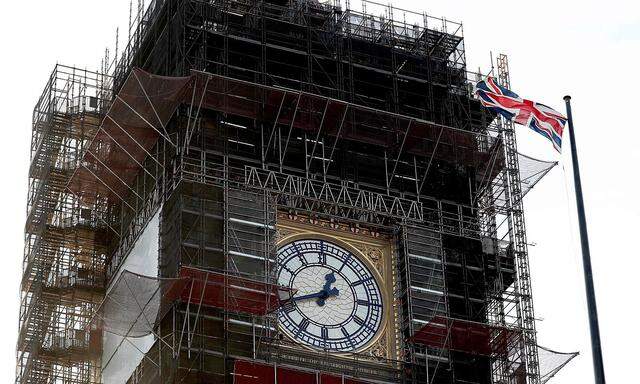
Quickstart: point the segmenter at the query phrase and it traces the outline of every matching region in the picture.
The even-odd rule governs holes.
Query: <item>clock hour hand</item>
[[[319,297],[316,301],[316,303],[320,306],[324,306],[325,302],[325,300],[329,297],[336,296],[339,294],[339,290],[335,287],[328,291],[320,291],[323,295]]]
[[[337,280],[332,272],[325,276],[326,282],[322,290],[318,292],[300,296],[294,297],[293,296],[292,301],[297,301],[309,299],[313,298],[317,298],[317,304],[322,307],[325,303],[325,300],[329,297],[336,296],[339,294],[339,290],[336,288],[331,288],[331,284]]]
[[[323,291],[329,291],[330,288],[332,283],[334,283],[336,280],[334,273],[334,272],[328,273],[330,274],[325,275],[325,278],[326,282],[323,287]]]
[[[323,295],[317,298],[316,303],[320,306],[324,306],[325,302],[328,297],[335,296],[339,295],[339,290],[336,288],[331,288],[331,284],[335,282],[336,280],[334,272],[332,272],[326,275],[325,274],[326,283],[325,283],[322,291]]]

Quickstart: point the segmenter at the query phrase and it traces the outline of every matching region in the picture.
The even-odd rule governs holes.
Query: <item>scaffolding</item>
[[[483,108],[473,94],[472,81],[482,75],[466,72],[462,24],[368,1],[359,11],[332,1],[153,0],[139,20],[111,78],[102,77],[92,88],[83,85],[70,97],[50,84],[44,93],[69,102],[36,107],[34,133],[22,307],[17,382],[96,383],[111,357],[100,359],[102,334],[118,334],[121,345],[138,346],[132,339],[149,335],[153,342],[148,351],[138,350],[140,360],[128,383],[187,382],[304,382],[475,383],[543,383],[574,355],[541,372],[539,366],[521,198],[555,165],[518,154],[513,126]],[[398,347],[391,356],[366,351],[342,356],[300,348],[279,330],[274,310],[290,292],[276,285],[278,225],[283,215],[300,218],[308,224],[386,237],[394,244],[393,299],[397,303]],[[124,263],[153,216],[160,215],[158,276],[139,276],[123,268]],[[498,57],[499,81],[508,86],[507,57]],[[65,69],[60,77],[86,85]],[[60,253],[75,267],[58,267]],[[83,339],[85,343],[67,342],[71,334]],[[55,356],[47,346],[56,344]]]
[[[407,314],[403,333],[408,339],[420,331],[420,324],[430,324],[439,317],[461,316],[455,324],[466,321],[486,322],[486,280],[482,253],[477,253],[481,243],[480,219],[486,210],[450,201],[443,201],[418,193],[419,189],[404,192],[404,199],[387,184],[378,187],[332,184],[328,167],[317,168],[318,184],[304,176],[310,169],[301,169],[296,176],[280,154],[293,147],[306,152],[303,158],[311,158],[314,150],[302,140],[288,142],[281,133],[274,149],[270,144],[255,154],[255,161],[230,154],[228,144],[238,141],[224,132],[227,128],[248,129],[228,120],[232,114],[241,118],[257,118],[250,100],[262,100],[262,116],[267,116],[285,132],[297,128],[319,137],[324,127],[307,116],[328,109],[319,107],[328,103],[299,102],[306,94],[294,92],[296,103],[284,114],[277,104],[269,105],[268,100],[284,100],[286,91],[195,71],[191,76],[179,78],[159,77],[134,68],[123,88],[125,96],[117,96],[134,114],[139,126],[120,117],[113,106],[88,148],[110,148],[97,155],[89,149],[84,158],[84,167],[90,170],[92,164],[102,166],[93,173],[75,172],[68,187],[81,190],[84,201],[93,201],[104,192],[112,202],[129,205],[122,197],[128,187],[118,167],[138,165],[138,173],[144,173],[134,154],[136,148],[151,148],[168,145],[181,155],[171,158],[171,177],[164,176],[163,235],[162,276],[174,277],[182,275],[180,264],[219,270],[239,276],[252,276],[265,284],[273,284],[275,211],[284,209],[349,221],[366,221],[366,225],[376,224],[383,228],[398,220],[406,243],[399,251],[407,261],[398,265],[402,283],[397,294]],[[391,114],[396,121],[408,120],[427,133],[409,139],[410,124],[404,125],[402,145],[417,165],[417,156],[452,163],[451,153],[461,153],[456,161],[485,173],[496,163],[496,145],[483,149],[490,137]],[[332,162],[334,150],[345,142],[360,142],[359,128],[365,121],[368,128],[385,132],[390,114],[344,103],[354,110],[347,126],[324,131],[323,141],[331,139],[332,148],[324,159]],[[420,380],[422,371],[431,381],[453,370],[455,348],[443,346],[434,350],[416,348],[414,343],[407,343],[407,356],[413,356],[413,364],[425,370],[414,369],[410,380]],[[298,353],[289,352],[272,334],[276,329],[271,316],[257,316],[262,321],[261,350],[252,342],[250,357],[301,365],[303,360]],[[187,118],[175,122],[182,128],[170,134],[171,127],[160,118],[155,125],[148,122],[160,106],[169,111],[176,111],[181,103],[186,111],[197,109],[197,117],[187,111]],[[370,379],[385,377],[390,381],[400,380],[401,374],[394,368],[370,368]],[[242,314],[252,319],[237,320],[228,308],[221,313],[223,324],[256,324],[256,313]],[[449,141],[419,145],[420,141],[428,141],[434,131],[441,137],[452,137]],[[502,277],[512,282],[517,279],[512,265]],[[522,329],[520,312],[516,310],[513,328]],[[507,254],[496,252],[503,263],[514,262]],[[324,366],[321,359],[307,359],[311,366]],[[184,376],[205,368],[182,368]],[[110,131],[130,132],[119,140]],[[385,159],[390,170],[400,160]],[[242,95],[245,104],[227,102]],[[182,332],[176,327],[164,330],[173,335]],[[434,202],[431,211],[425,211],[426,202]],[[189,319],[193,315],[185,308],[182,315]],[[514,294],[512,299],[517,307],[520,297]],[[326,121],[326,116],[318,115],[315,121]],[[233,328],[227,325],[223,334],[229,334]],[[245,328],[240,334],[256,333]],[[268,126],[260,136],[268,137]],[[201,344],[198,355],[207,350]],[[464,367],[457,367],[458,372],[469,371]],[[153,140],[144,141],[154,131]],[[475,287],[469,282],[480,278]],[[90,189],[87,184],[104,187]],[[192,302],[183,298],[183,306]],[[182,371],[178,363],[175,375]],[[403,201],[411,202],[405,210]],[[337,132],[345,128],[344,136]]]
[[[109,214],[106,206],[97,200],[93,205],[81,204],[79,200],[65,189],[70,176],[78,166],[85,147],[96,131],[110,96],[109,90],[110,78],[102,74],[57,64],[34,110],[28,197],[18,342],[17,347],[17,383],[61,382],[72,383],[99,383],[99,365],[95,353],[101,338],[99,334],[85,331],[85,327],[101,300],[105,283],[103,274],[110,237],[101,221]]]

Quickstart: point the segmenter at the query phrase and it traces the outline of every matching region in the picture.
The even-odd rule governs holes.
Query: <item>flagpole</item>
[[[575,134],[573,124],[570,100],[570,96],[564,96],[566,107],[569,132],[574,181],[582,252],[584,274],[589,321],[595,384],[605,384],[605,378],[601,346],[600,335],[594,286],[586,222],[582,190],[576,146]]]

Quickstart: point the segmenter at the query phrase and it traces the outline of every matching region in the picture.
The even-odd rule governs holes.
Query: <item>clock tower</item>
[[[362,11],[316,1],[260,2],[156,1],[150,9],[151,21],[141,26],[141,45],[114,77],[117,98],[105,134],[96,136],[97,141],[119,140],[120,146],[99,142],[87,159],[115,197],[125,195],[123,188],[150,182],[116,178],[101,165],[120,160],[98,157],[98,148],[109,147],[117,156],[131,154],[138,164],[148,155],[157,168],[143,167],[137,178],[153,175],[157,187],[149,199],[134,191],[149,207],[139,212],[158,217],[157,298],[134,298],[133,303],[158,303],[149,331],[150,344],[121,353],[118,341],[106,336],[102,372],[122,372],[129,365],[134,383],[159,378],[177,382],[291,383],[287,377],[305,377],[302,381],[317,384],[336,381],[457,383],[537,382],[539,375],[532,311],[522,226],[506,225],[515,207],[503,197],[512,195],[515,145],[506,146],[499,120],[472,95],[464,60],[464,41],[460,24],[368,2]],[[114,287],[133,261],[124,250],[109,259],[107,268]],[[129,358],[139,350],[148,351],[143,358]],[[498,233],[506,232],[508,241],[498,241]],[[115,323],[123,316],[116,314],[109,323]]]
[[[155,0],[137,15],[130,42],[108,74],[95,74],[99,86],[90,97],[77,69],[54,75],[35,113],[27,236],[17,383],[100,383],[351,384],[384,383],[477,384],[540,384],[550,372],[540,370],[521,197],[554,165],[518,155],[513,129],[474,98],[472,84],[480,75],[467,72],[462,24],[364,0],[362,10],[334,1],[300,0]],[[507,58],[500,55],[496,70],[500,82],[509,81]]]

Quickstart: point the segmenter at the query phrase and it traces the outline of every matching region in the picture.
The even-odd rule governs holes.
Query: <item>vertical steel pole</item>
[[[584,274],[590,331],[595,384],[604,384],[605,380],[598,319],[596,302],[589,246],[582,190],[576,146],[571,107],[570,103],[571,97],[566,95],[564,98],[566,106],[570,141],[577,209],[581,242]]]

